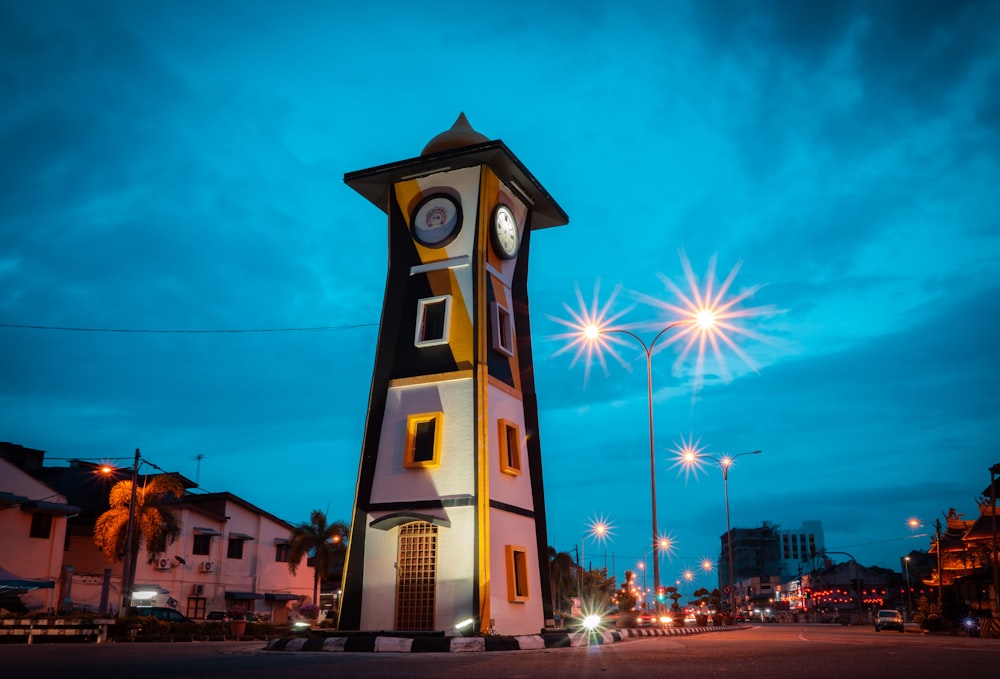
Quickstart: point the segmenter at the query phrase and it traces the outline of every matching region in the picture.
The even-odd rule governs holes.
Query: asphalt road
[[[530,651],[437,654],[277,653],[264,651],[262,642],[224,642],[0,645],[0,678],[5,679],[217,679],[234,676],[243,679],[280,679],[289,677],[382,679],[387,677],[463,679],[516,679],[542,677],[549,679],[663,677],[724,677],[736,679],[797,677],[826,679],[907,677],[911,679],[965,676],[995,676],[1000,665],[1000,640],[915,634],[875,633],[872,627],[844,627],[832,625],[770,625],[735,631],[688,636],[634,639],[609,645]]]

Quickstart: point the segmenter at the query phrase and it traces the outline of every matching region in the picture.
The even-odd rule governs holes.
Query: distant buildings
[[[304,564],[293,577],[288,569],[290,524],[228,492],[199,494],[191,491],[197,485],[182,477],[187,493],[164,504],[180,519],[181,536],[150,565],[145,550],[140,552],[136,570],[133,604],[169,606],[192,618],[203,618],[209,611],[238,606],[278,622],[286,620],[291,609],[312,597],[312,571]],[[65,467],[44,467],[44,452],[9,443],[0,443],[0,541],[4,546],[0,566],[24,578],[42,578],[54,583],[54,588],[34,590],[20,597],[31,609],[117,611],[121,601],[121,561],[110,565],[94,543],[93,530],[98,516],[108,509],[109,490],[119,480],[130,478],[131,470],[116,470],[109,474],[101,473],[99,465],[74,459]]]
[[[721,547],[718,572],[720,589],[729,583],[729,558],[728,535],[732,537],[733,571],[733,582],[764,575],[776,578],[780,582],[790,579],[814,568],[819,557],[826,549],[821,521],[804,521],[799,529],[782,529],[776,524],[766,521],[756,528],[735,528],[720,537]]]

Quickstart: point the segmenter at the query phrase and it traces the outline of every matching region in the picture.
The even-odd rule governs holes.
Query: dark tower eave
[[[446,171],[481,165],[489,165],[503,183],[519,193],[519,197],[525,199],[533,212],[531,228],[538,229],[566,225],[569,221],[568,216],[550,195],[501,140],[495,140],[422,156],[344,174],[344,182],[384,212],[388,211],[388,189],[397,182]]]

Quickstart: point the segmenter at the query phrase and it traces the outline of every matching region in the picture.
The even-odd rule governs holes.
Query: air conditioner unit
[[[200,568],[201,572],[209,573],[214,571],[215,566],[216,565],[212,562],[205,561],[207,562],[202,562]]]
[[[192,587],[192,595],[196,596],[200,596],[204,595],[204,584],[194,584]]]
[[[158,560],[156,565],[159,570],[166,570],[172,568],[173,563],[172,559],[167,557],[163,557]]]

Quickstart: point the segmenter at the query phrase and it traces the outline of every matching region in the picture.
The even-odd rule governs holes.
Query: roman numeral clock
[[[537,408],[532,364],[527,291],[528,255],[533,231],[568,223],[567,215],[501,140],[493,141],[472,129],[463,113],[451,128],[432,139],[418,157],[344,175],[346,183],[388,215],[389,266],[356,489],[339,616],[340,630],[443,630],[447,634],[536,634],[551,618],[546,529]]]

